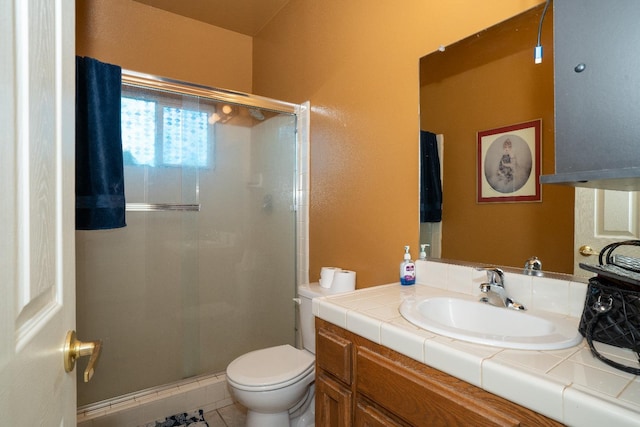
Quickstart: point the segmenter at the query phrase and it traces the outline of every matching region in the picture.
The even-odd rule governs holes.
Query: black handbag
[[[613,367],[635,375],[640,375],[640,259],[614,254],[615,250],[623,246],[640,246],[640,240],[634,240],[614,243],[603,248],[599,256],[599,265],[579,264],[581,268],[598,274],[589,280],[585,303],[579,326],[579,332],[585,337],[594,357]],[[603,356],[594,346],[594,341],[633,350],[638,358],[639,366],[635,367],[624,365]]]

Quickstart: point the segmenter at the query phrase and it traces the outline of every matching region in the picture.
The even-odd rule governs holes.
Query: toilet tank
[[[300,318],[300,324],[303,346],[307,350],[315,355],[315,318],[312,309],[312,298],[332,295],[329,289],[323,288],[317,283],[311,283],[298,286],[298,296],[301,300],[299,308]]]

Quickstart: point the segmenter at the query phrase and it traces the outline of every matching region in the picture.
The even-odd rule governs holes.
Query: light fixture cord
[[[551,1],[552,0],[546,0],[546,3],[541,16],[538,29],[537,40],[537,46],[541,46],[541,35],[543,22],[549,5]]]

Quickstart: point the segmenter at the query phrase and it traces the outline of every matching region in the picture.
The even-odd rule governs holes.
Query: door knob
[[[580,254],[584,256],[597,255],[599,254],[599,252],[594,250],[594,249],[587,245],[582,245],[578,250]]]
[[[94,341],[82,342],[76,339],[76,331],[70,330],[67,334],[63,351],[65,372],[70,372],[74,369],[76,360],[80,357],[85,356],[90,356],[87,366],[84,372],[84,382],[89,382],[93,375],[101,352],[102,340]]]

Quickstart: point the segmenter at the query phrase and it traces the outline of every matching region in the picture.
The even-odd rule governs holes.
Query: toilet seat
[[[315,356],[307,351],[297,349],[288,344],[254,351],[250,352],[239,357],[230,363],[227,368],[227,379],[234,387],[244,390],[266,391],[285,387],[294,383],[314,372]]]

